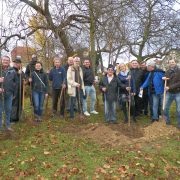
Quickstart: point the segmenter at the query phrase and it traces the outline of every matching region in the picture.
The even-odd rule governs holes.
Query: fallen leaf
[[[31,162],[35,161],[36,158],[34,156],[31,158],[30,159]]]
[[[52,154],[48,151],[44,151],[44,155],[49,155]]]
[[[79,169],[76,167],[75,167],[71,169],[70,172],[70,173],[74,174],[78,174],[79,173]]]
[[[104,166],[102,166],[106,169],[109,169],[110,167],[110,165],[108,164],[104,164]]]
[[[23,161],[22,160],[21,165],[24,165],[25,163],[25,161]]]
[[[152,161],[152,158],[148,157],[143,158],[148,161]]]
[[[98,168],[97,171],[98,172],[103,174],[107,174],[106,170],[102,168]]]
[[[47,162],[43,162],[44,167],[47,168],[51,168],[52,166],[52,164]]]
[[[36,148],[36,146],[35,145],[31,145],[31,148]]]
[[[150,167],[153,168],[156,166],[152,163],[150,163]]]

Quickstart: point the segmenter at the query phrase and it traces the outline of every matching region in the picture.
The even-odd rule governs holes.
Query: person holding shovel
[[[167,86],[165,87],[165,91],[167,91],[166,98],[165,97],[165,102],[164,115],[166,123],[168,126],[170,123],[170,118],[169,113],[172,102],[175,100],[176,104],[176,109],[178,117],[178,127],[180,130],[180,69],[177,65],[176,61],[174,59],[170,59],[168,63],[169,67],[165,74],[165,77],[163,77],[163,80],[167,81]]]
[[[13,123],[15,123],[19,121],[21,117],[22,109],[22,102],[23,98],[22,100],[23,94],[23,85],[25,78],[25,74],[22,70],[21,63],[21,56],[16,56],[15,60],[13,62],[13,68],[17,74],[18,82],[16,86],[14,96],[13,95],[12,108],[10,122]]]
[[[83,102],[83,98],[85,98],[85,90],[83,76],[83,72],[81,67],[80,66],[80,58],[78,57],[74,57],[73,61],[74,63],[75,64],[71,66],[68,68],[67,75],[67,79],[68,93],[70,97],[70,119],[73,120],[74,118],[74,107],[75,101],[77,98],[78,106],[79,115],[83,115],[83,108],[82,106]]]
[[[133,104],[131,100],[131,104],[130,104],[128,103],[129,101],[133,98],[130,96],[133,96],[133,92],[135,88],[133,83],[132,83],[129,71],[124,63],[123,63],[119,65],[120,71],[118,75],[118,78],[121,82],[126,88],[119,88],[118,94],[119,98],[118,101],[120,108],[123,112],[124,116],[124,123],[128,123],[128,112],[126,104],[128,104],[128,108],[129,106],[130,105],[131,107],[130,111],[131,110],[133,117],[133,121],[136,122],[134,108],[134,102]]]
[[[147,87],[148,87],[148,94],[150,98],[150,110],[152,115],[151,120],[152,123],[159,120],[159,116],[158,109],[160,103],[162,108],[163,95],[164,89],[164,84],[162,78],[163,77],[165,72],[163,70],[156,68],[156,65],[154,61],[149,61],[147,64],[147,70],[150,72],[145,81],[141,86],[140,88],[140,92],[143,92],[143,89]]]
[[[59,98],[60,110],[60,117],[63,118],[64,118],[65,102],[65,98],[63,94],[64,89],[65,91],[66,85],[66,72],[64,68],[64,67],[61,66],[61,61],[60,57],[55,56],[53,62],[54,60],[54,66],[50,71],[49,76],[49,80],[52,81],[52,117],[56,116],[57,114],[57,108],[58,100]]]
[[[125,89],[126,87],[127,86],[123,85],[116,75],[114,73],[114,66],[110,64],[109,65],[107,69],[107,75],[103,76],[99,84],[99,87],[101,91],[103,94],[104,107],[105,117],[105,121],[108,123],[117,123],[116,111],[116,107],[118,96],[118,88],[122,89],[121,88]]]
[[[14,130],[10,127],[10,118],[12,107],[13,94],[14,94],[16,87],[16,86],[18,83],[17,75],[15,71],[11,66],[10,68],[10,58],[7,56],[3,56],[1,61],[0,78],[0,131],[1,131],[3,127],[2,120],[2,113],[4,110],[5,114],[5,125],[7,130],[12,131]]]

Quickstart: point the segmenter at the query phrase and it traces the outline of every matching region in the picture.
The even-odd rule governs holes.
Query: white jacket
[[[77,81],[76,83],[75,80],[75,71],[74,66],[70,66],[68,69],[67,74],[67,78],[68,92],[69,96],[77,97],[76,96],[76,88],[78,85]],[[81,87],[83,91],[84,96],[85,94],[85,90],[84,86],[83,75],[82,69],[83,68],[79,67],[81,80],[82,80],[82,87]]]

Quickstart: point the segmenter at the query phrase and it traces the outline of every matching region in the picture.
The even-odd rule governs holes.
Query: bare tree
[[[173,9],[174,1],[164,0],[138,0],[136,1],[130,1],[128,6],[126,7],[127,15],[125,20],[126,38],[127,45],[129,46],[130,53],[134,56],[140,61],[151,58],[156,57],[161,57],[168,53],[173,48],[178,48],[180,42],[179,25],[180,18],[177,12]]]

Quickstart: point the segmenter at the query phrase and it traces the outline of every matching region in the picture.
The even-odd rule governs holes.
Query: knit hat
[[[153,61],[149,61],[148,63],[147,61],[147,66],[150,66],[155,67],[156,65],[157,64]]]
[[[15,60],[13,62],[17,63],[21,63],[21,56],[16,56]]]

